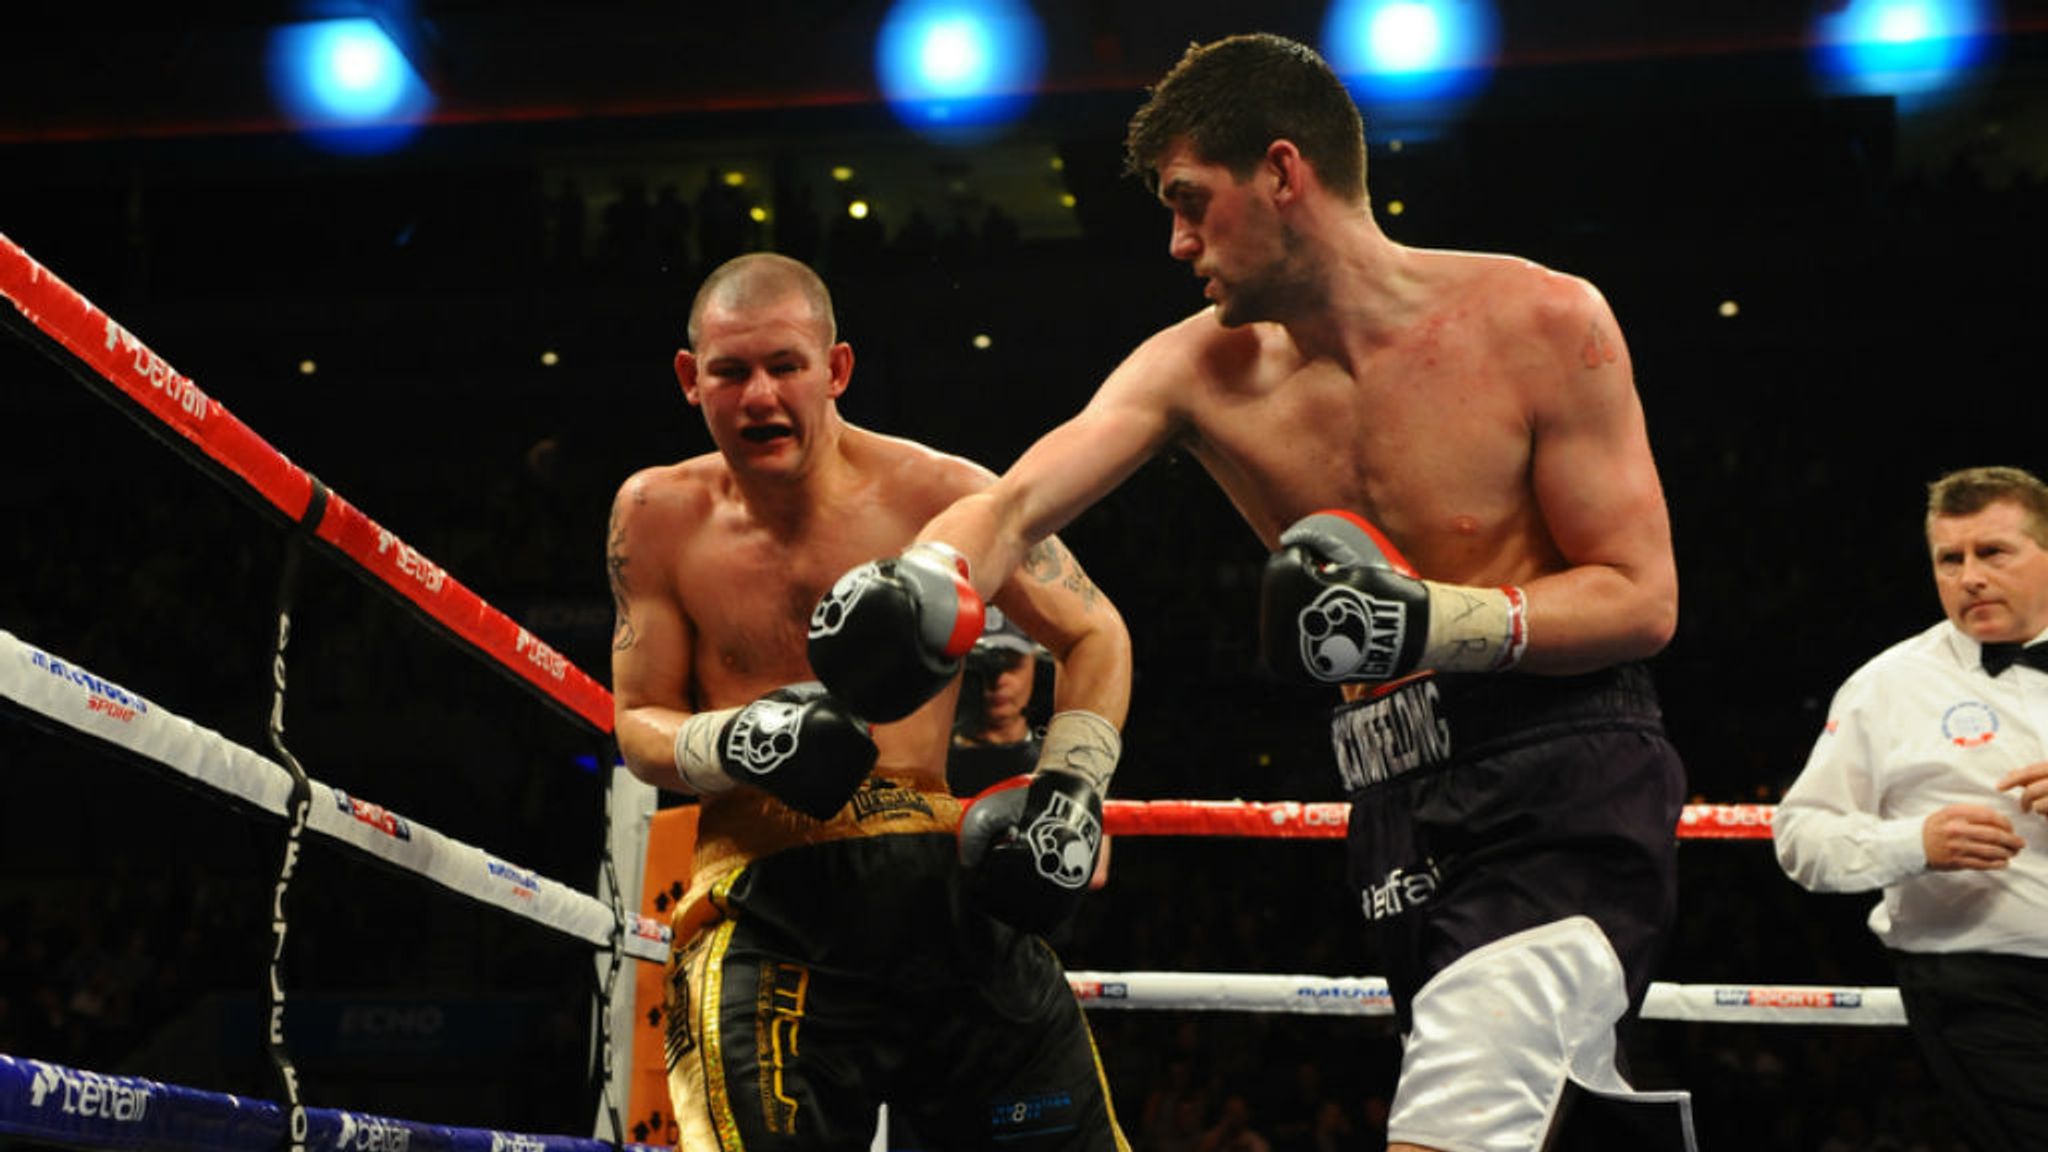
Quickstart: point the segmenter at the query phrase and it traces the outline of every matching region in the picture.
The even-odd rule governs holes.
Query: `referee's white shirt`
[[[2007,772],[2048,759],[2048,673],[2017,664],[1995,678],[1983,669],[1979,643],[1945,620],[1877,655],[1851,675],[1834,696],[1827,722],[1801,774],[1778,804],[1773,821],[1774,848],[1780,865],[1800,886],[1819,892],[1885,891],[1869,918],[1870,928],[1888,947],[1912,952],[1993,952],[2048,957],[2048,818],[2019,810],[2017,790],[1998,792],[1994,786]],[[2027,845],[2003,869],[1936,872],[1927,868],[1921,824],[1933,811],[1961,801],[2005,813]]]

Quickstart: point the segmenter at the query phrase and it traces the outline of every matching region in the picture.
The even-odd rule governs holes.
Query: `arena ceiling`
[[[1028,236],[1074,234],[1078,227],[1062,178],[1047,173],[1079,138],[1114,162],[1114,144],[1143,91],[1190,43],[1256,27],[1315,42],[1326,5],[1320,0],[1269,0],[1253,8],[1226,0],[1035,0],[1047,40],[1045,80],[1025,122],[969,151],[925,148],[891,120],[874,81],[873,40],[893,0],[556,0],[229,0],[211,5],[136,5],[115,18],[84,4],[50,11],[30,46],[18,40],[0,71],[0,153],[62,185],[179,168],[222,182],[250,172],[269,182],[300,159],[263,73],[264,46],[273,29],[296,21],[370,15],[394,35],[436,95],[424,137],[389,163],[537,167],[550,187],[698,186],[713,171],[766,179],[770,164],[816,172],[856,167],[873,195],[941,214],[999,204]],[[1802,107],[1808,100],[1802,57],[1813,18],[1850,0],[1499,0],[1502,50],[1489,105],[1474,115],[1596,123],[1673,104]],[[1969,150],[1995,179],[2048,173],[2048,0],[1995,4],[2004,55],[1985,80],[1998,90],[1951,115],[1901,127],[1891,153],[1904,165]],[[1369,136],[1381,147],[1396,133],[1368,107]]]
[[[285,130],[261,79],[261,48],[269,30],[291,21],[368,14],[394,32],[439,95],[435,117],[443,124],[547,123],[861,106],[876,102],[871,46],[889,0],[590,0],[581,3],[472,0],[245,0],[207,5],[137,5],[114,17],[90,5],[45,12],[40,31],[9,48],[0,90],[0,143],[273,132]],[[1849,0],[1500,0],[1504,71],[1778,56],[1799,51],[1815,13],[1839,8]],[[1308,0],[1269,0],[1254,9],[1224,0],[1065,0],[1033,5],[1046,29],[1048,94],[1132,93],[1157,76],[1189,42],[1256,27],[1314,41],[1325,4]],[[2032,37],[2048,27],[2039,0],[2010,0],[1994,8],[2008,38]]]

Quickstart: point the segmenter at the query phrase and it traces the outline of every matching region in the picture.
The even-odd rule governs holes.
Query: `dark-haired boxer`
[[[717,451],[633,474],[617,493],[607,553],[617,612],[612,664],[617,738],[630,770],[651,785],[696,796],[701,806],[690,884],[675,912],[666,1031],[671,1093],[686,1150],[867,1149],[881,1104],[937,1147],[1110,1151],[1124,1148],[1085,1019],[1043,935],[1076,906],[1101,837],[1101,798],[1117,759],[1130,686],[1130,643],[1120,618],[1055,539],[1038,543],[1032,570],[1006,582],[993,598],[1046,645],[1056,663],[1055,709],[1030,786],[974,808],[966,829],[944,779],[959,657],[981,632],[982,603],[947,556],[929,549],[860,581],[834,581],[857,562],[903,550],[926,518],[992,479],[970,462],[845,423],[835,405],[853,370],[824,284],[807,266],[762,253],[723,264],[700,287],[675,366],[687,402],[701,410]],[[831,590],[840,606],[899,598],[914,587],[937,634],[919,675],[929,703],[871,718],[823,688],[807,659],[806,632],[837,625],[812,609]]]
[[[1675,914],[1675,827],[1685,787],[1641,662],[1661,650],[1676,630],[1677,591],[1668,517],[1623,336],[1604,297],[1587,281],[1508,256],[1405,247],[1379,231],[1366,190],[1362,120],[1344,85],[1310,48],[1277,36],[1247,34],[1191,47],[1129,125],[1127,160],[1171,213],[1170,253],[1201,278],[1210,307],[1143,340],[1075,415],[1036,441],[993,486],[963,498],[922,528],[918,544],[961,558],[976,590],[999,588],[1035,543],[1065,525],[1161,451],[1182,450],[1204,465],[1275,557],[1268,579],[1264,652],[1277,675],[1347,688],[1335,731],[1354,810],[1351,872],[1370,926],[1384,936],[1406,1039],[1389,1132],[1395,1149],[1675,1148],[1691,1146],[1688,1098],[1632,1093],[1617,1067],[1616,1031],[1640,997]],[[812,636],[824,680],[856,706],[915,667],[928,641],[899,625],[894,643],[857,664],[832,658],[835,636]],[[1608,1125],[1641,1119],[1650,1134],[1617,1140]]]

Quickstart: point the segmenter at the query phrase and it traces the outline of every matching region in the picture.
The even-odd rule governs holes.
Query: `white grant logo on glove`
[[[725,736],[724,763],[741,767],[757,776],[772,772],[793,757],[798,749],[800,723],[804,709],[804,704],[768,699],[763,699],[734,715]]]
[[[1094,870],[1096,854],[1102,835],[1100,823],[1092,813],[1063,794],[1054,794],[1048,806],[1024,832],[1024,838],[1032,849],[1037,871],[1057,886],[1068,889],[1080,889],[1090,878]]]
[[[813,672],[852,713],[872,722],[890,722],[910,715],[953,681],[964,657],[984,629],[984,605],[966,575],[965,563],[954,550],[934,542],[916,545],[899,556],[868,562],[842,575],[812,610],[806,644]]]
[[[1315,598],[1297,617],[1303,667],[1322,680],[1335,683],[1359,680],[1378,681],[1392,679],[1406,638],[1405,607],[1401,602],[1374,597],[1345,586],[1332,586]]]
[[[1337,510],[1313,513],[1287,528],[1279,537],[1280,548],[1268,558],[1261,580],[1261,659],[1268,671],[1286,681],[1385,683],[1419,670],[1499,672],[1515,666],[1528,646],[1525,596],[1517,586],[1474,587],[1423,580],[1377,529],[1353,513]]]
[[[809,634],[812,638],[836,635],[846,621],[850,612],[870,586],[878,580],[878,574],[872,565],[865,565],[842,575],[814,607],[809,622]]]

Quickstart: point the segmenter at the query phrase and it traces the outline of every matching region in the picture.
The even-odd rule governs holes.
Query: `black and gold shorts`
[[[879,1106],[887,1102],[892,1132],[907,1126],[923,1148],[1124,1151],[1090,1030],[1057,958],[1043,940],[997,922],[966,903],[954,835],[944,831],[844,838],[776,852],[725,874],[708,894],[718,913],[678,945],[668,967],[668,1078],[685,1149],[772,1152],[829,1149],[864,1152],[872,1146]]]

